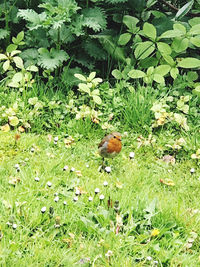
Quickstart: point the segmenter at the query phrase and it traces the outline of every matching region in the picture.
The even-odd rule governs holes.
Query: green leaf
[[[180,60],[182,61],[178,61],[178,66],[184,68],[196,68],[200,67],[200,60],[195,58],[189,57],[188,58],[184,58]]]
[[[137,70],[131,70],[128,74],[128,76],[134,79],[137,78],[142,78],[146,76],[146,75],[143,71]]]
[[[136,26],[139,21],[138,19],[132,16],[126,15],[123,17],[123,22],[128,28],[130,32],[134,34],[135,33],[137,32],[138,28]]]
[[[6,52],[10,53],[17,49],[17,45],[13,44],[11,44],[6,48]]]
[[[24,68],[23,61],[19,56],[15,56],[14,58],[13,56],[13,60],[18,68],[23,69]]]
[[[13,81],[15,83],[16,81],[16,83],[21,82],[23,78],[23,74],[20,72],[19,72],[15,74],[14,75],[12,79],[12,83]]]
[[[155,44],[149,41],[144,42],[138,43],[136,48],[134,52],[135,57],[140,60],[141,59],[147,58],[148,56],[152,54],[152,53],[155,49]]]
[[[10,65],[10,60],[6,60],[3,65],[3,70],[6,71],[9,69]]]
[[[93,99],[95,103],[99,105],[102,104],[102,101],[100,97],[96,95],[93,95]]]
[[[119,80],[123,78],[122,74],[119,70],[115,69],[112,71],[112,75],[113,75],[115,79],[119,79]]]
[[[12,58],[14,56],[17,54],[21,53],[21,51],[19,50],[15,50],[10,53]]]
[[[0,54],[0,60],[6,60],[7,58],[7,56],[3,54]]]
[[[163,54],[170,55],[172,51],[170,46],[166,43],[162,42],[157,42],[157,45],[158,49],[162,55]]]
[[[191,9],[193,5],[194,1],[195,0],[193,0],[189,2],[184,5],[176,14],[175,19],[179,19],[179,20],[187,14]]]
[[[144,22],[143,30],[143,34],[144,32],[145,36],[149,37],[151,40],[155,41],[157,35],[156,31],[156,27],[155,29],[154,25],[151,24],[146,22],[145,24]]]
[[[131,34],[129,33],[123,33],[125,34],[121,34],[119,38],[118,43],[120,45],[125,45],[129,42],[131,38]]]
[[[8,31],[4,29],[0,29],[0,40],[3,39],[4,39],[9,35],[9,31]]]
[[[192,37],[191,36],[190,41],[194,46],[200,47],[200,36],[194,36],[196,37]]]
[[[176,79],[179,73],[179,72],[178,68],[174,67],[175,68],[171,68],[170,73],[171,77],[174,79]]]
[[[85,92],[89,94],[90,94],[90,88],[88,87],[89,86],[83,83],[79,83],[78,87],[79,85],[79,90],[83,92]]]
[[[92,81],[95,77],[96,76],[96,72],[91,72],[88,78],[89,81]]]
[[[189,42],[190,41],[186,38],[176,37],[178,38],[174,38],[172,45],[173,50],[174,49],[176,53],[180,53],[184,51],[188,48]]]
[[[97,95],[99,95],[99,89],[96,89],[92,91],[91,94],[92,96]]]
[[[86,83],[87,79],[81,74],[74,74],[75,77],[82,81],[85,81]]]
[[[24,39],[24,32],[22,30],[17,36],[17,41],[20,42]]]
[[[196,95],[200,98],[200,85],[198,86],[193,90],[192,91],[193,94]]]
[[[17,82],[15,82],[11,81],[8,85],[9,87],[18,88],[20,87],[20,84]]]
[[[38,67],[34,65],[32,65],[28,67],[25,69],[28,71],[38,72]]]
[[[199,35],[200,33],[200,24],[199,24],[192,26],[192,27],[189,32],[189,34],[194,35]]]
[[[184,34],[186,34],[186,29],[183,25],[179,23],[175,23],[173,26],[174,30],[176,30],[180,31]]]
[[[154,74],[153,76],[153,80],[157,82],[157,83],[164,84],[165,84],[165,80],[163,76],[159,74]]]
[[[200,24],[200,17],[195,17],[193,18],[188,21],[190,25],[190,26],[194,26],[195,25]]]
[[[173,59],[170,55],[163,55],[164,60],[171,66],[174,66],[175,65],[175,61]]]
[[[14,127],[15,125],[16,127],[19,123],[19,119],[15,116],[12,116],[10,117],[9,118],[9,124]]]
[[[169,30],[165,32],[159,37],[159,39],[168,38],[180,37],[184,34],[180,31],[178,30]]]
[[[82,10],[83,18],[83,20],[82,25],[92,29],[96,32],[100,31],[101,30],[106,29],[107,23],[106,16],[104,12],[98,7],[94,7],[96,8],[87,8]]]
[[[156,67],[154,71],[154,74],[158,74],[162,76],[164,76],[170,71],[171,67],[168,65],[161,65],[157,67]]]
[[[192,82],[198,79],[198,75],[197,72],[192,71],[188,71],[190,72],[187,72],[187,80],[190,82]]]

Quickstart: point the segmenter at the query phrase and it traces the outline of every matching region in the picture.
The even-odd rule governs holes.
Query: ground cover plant
[[[196,159],[186,158],[176,162],[171,158],[164,157],[157,151],[163,152],[166,145],[161,137],[151,142],[150,138],[146,139],[135,135],[123,135],[124,147],[120,156],[110,161],[111,173],[97,171],[101,161],[97,153],[97,146],[102,134],[94,132],[89,135],[89,139],[47,135],[41,136],[23,133],[16,141],[15,133],[1,133],[1,166],[0,170],[1,182],[1,266],[8,266],[36,266],[66,266],[70,264],[77,266],[197,266],[199,262],[199,220],[200,216],[198,196],[199,184],[199,168]],[[196,136],[190,137],[184,136],[184,141],[188,143],[195,140]],[[135,156],[129,153],[135,151]]]

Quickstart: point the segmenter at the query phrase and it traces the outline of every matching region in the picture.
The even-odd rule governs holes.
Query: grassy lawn
[[[0,133],[0,155],[1,159],[0,170],[0,219],[1,235],[0,266],[129,266],[200,266],[199,255],[200,212],[199,207],[200,172],[194,160],[187,158],[178,161],[173,165],[165,162],[157,156],[158,145],[137,148],[137,136],[128,136],[123,139],[123,149],[120,155],[113,159],[107,161],[112,170],[110,174],[98,171],[101,160],[97,153],[97,146],[102,136],[91,135],[87,138],[75,138],[74,143],[66,147],[64,143],[64,138],[59,137],[57,144],[50,137],[22,134],[15,147],[14,133]],[[129,159],[130,151],[135,151],[135,159]],[[99,188],[100,192],[95,195],[95,188]],[[195,168],[194,174],[190,173],[191,168]],[[19,172],[16,168],[19,163]],[[69,168],[63,171],[64,166]],[[105,180],[109,185],[104,184]],[[89,202],[89,197],[93,198]]]

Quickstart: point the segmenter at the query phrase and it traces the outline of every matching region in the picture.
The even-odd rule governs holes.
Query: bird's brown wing
[[[104,137],[99,144],[98,147],[99,148],[103,146],[103,144],[109,140],[110,135],[108,135]]]

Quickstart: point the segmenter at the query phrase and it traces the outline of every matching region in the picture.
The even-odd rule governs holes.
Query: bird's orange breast
[[[119,153],[121,150],[122,146],[121,141],[115,138],[111,138],[108,143],[107,152],[110,153],[115,153],[113,152]]]

